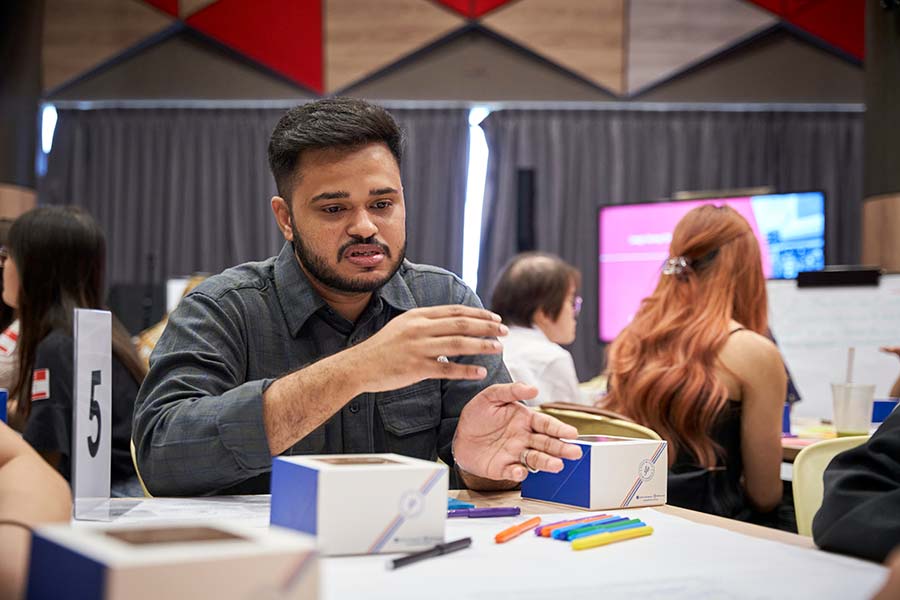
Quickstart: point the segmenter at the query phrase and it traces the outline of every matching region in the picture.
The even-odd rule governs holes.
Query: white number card
[[[74,356],[73,383],[74,397],[72,451],[72,484],[74,500],[74,515],[76,519],[107,520],[110,494],[111,454],[111,315],[108,311],[76,309],[74,316]]]

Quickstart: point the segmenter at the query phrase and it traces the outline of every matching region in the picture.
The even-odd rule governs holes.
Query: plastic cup
[[[832,383],[834,423],[838,437],[847,436],[868,435],[871,427],[875,385],[871,384],[839,383]]]

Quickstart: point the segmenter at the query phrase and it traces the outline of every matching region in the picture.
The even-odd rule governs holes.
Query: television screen
[[[599,336],[602,341],[611,341],[632,318],[642,299],[650,294],[657,284],[663,262],[668,258],[668,249],[675,226],[685,213],[704,204],[729,205],[746,218],[759,242],[765,277],[776,279],[792,279],[801,271],[822,270],[825,265],[825,201],[823,192],[795,193],[610,206],[602,207],[599,212]]]

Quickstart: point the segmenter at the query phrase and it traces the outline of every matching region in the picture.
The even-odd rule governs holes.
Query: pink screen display
[[[599,221],[600,242],[599,255],[599,303],[600,307],[599,334],[601,341],[611,341],[632,318],[642,299],[653,292],[660,276],[662,264],[667,258],[672,232],[680,219],[692,209],[705,204],[727,204],[740,213],[750,224],[760,244],[764,274],[769,278],[772,270],[767,248],[752,209],[750,197],[717,200],[685,201],[665,203],[603,207]]]

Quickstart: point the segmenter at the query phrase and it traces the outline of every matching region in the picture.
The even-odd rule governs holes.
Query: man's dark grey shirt
[[[314,290],[294,258],[291,245],[286,243],[279,255],[262,262],[242,264],[208,279],[185,297],[174,311],[151,357],[151,366],[136,401],[133,433],[139,470],[151,493],[158,495],[195,495],[221,493],[268,493],[271,457],[263,423],[262,394],[275,379],[367,339],[395,317],[412,308],[449,304],[482,307],[478,298],[458,277],[442,269],[404,262],[396,274],[376,293],[355,324],[335,313]],[[489,375],[482,381],[425,380],[408,387],[388,392],[363,394],[352,399],[328,421],[294,445],[284,454],[393,452],[429,460],[439,458],[452,465],[450,446],[461,410],[469,400],[488,385],[511,381],[499,354],[453,359],[486,367]]]

